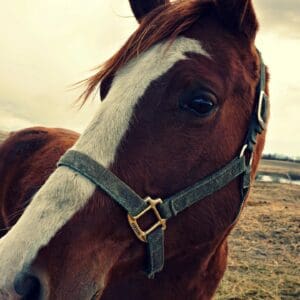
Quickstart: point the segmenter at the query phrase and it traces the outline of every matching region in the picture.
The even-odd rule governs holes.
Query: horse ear
[[[165,4],[169,3],[169,0],[129,0],[131,8],[138,22],[140,23],[145,16],[150,12],[157,7],[163,5],[167,5]]]
[[[230,27],[234,31],[238,31],[244,34],[248,39],[253,40],[255,39],[256,33],[258,29],[258,23],[252,2],[251,0],[217,0],[217,5],[220,16],[223,21],[224,21],[225,25]]]

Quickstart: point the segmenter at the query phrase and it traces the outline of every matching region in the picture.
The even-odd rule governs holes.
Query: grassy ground
[[[252,195],[247,206],[244,210],[242,216],[229,239],[229,255],[228,268],[215,299],[220,300],[257,299],[300,299],[300,232],[299,228],[300,220],[300,186],[287,184],[256,182],[252,191]],[[268,162],[268,168],[277,168],[278,164],[270,166]]]

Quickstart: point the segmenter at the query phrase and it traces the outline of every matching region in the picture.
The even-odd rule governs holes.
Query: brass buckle
[[[148,205],[148,207],[136,216],[132,216],[128,214],[127,216],[129,224],[133,230],[138,239],[144,242],[147,242],[147,236],[160,226],[161,226],[164,231],[166,228],[166,219],[163,219],[160,215],[158,210],[157,209],[157,205],[163,202],[162,201],[161,199],[153,199],[149,197],[148,196],[145,200],[145,201]],[[147,230],[145,231],[142,230],[139,225],[138,222],[139,219],[150,210],[152,210],[157,218],[158,221]]]

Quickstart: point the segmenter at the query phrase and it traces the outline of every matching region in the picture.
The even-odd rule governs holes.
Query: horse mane
[[[190,1],[178,0],[158,7],[148,14],[142,21],[140,25],[116,54],[115,54],[102,65],[98,69],[97,73],[79,83],[86,85],[86,88],[79,98],[80,102],[84,105],[88,98],[102,81],[106,78],[112,78],[119,68],[123,66],[141,53],[147,50],[155,44],[165,39],[169,39],[171,44],[178,35],[186,30],[191,26],[198,21],[201,14],[214,4],[214,2],[210,0],[194,0]]]

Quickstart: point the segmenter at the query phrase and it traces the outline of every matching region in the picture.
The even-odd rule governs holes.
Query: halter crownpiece
[[[167,220],[175,216],[182,211],[224,187],[236,178],[241,177],[241,194],[239,210],[231,225],[237,221],[247,195],[250,185],[250,176],[253,153],[257,139],[257,135],[261,133],[265,130],[268,115],[269,105],[268,97],[265,90],[266,84],[266,69],[260,53],[258,50],[260,61],[260,80],[256,89],[256,96],[255,107],[251,117],[249,128],[239,155],[222,168],[193,185],[174,195],[166,199],[152,199],[148,196],[145,200],[138,196],[133,190],[110,171],[88,156],[75,150],[69,150],[62,156],[57,166],[66,166],[88,179],[107,194],[127,211],[129,224],[138,239],[147,243],[148,261],[147,272],[149,278],[153,278],[155,274],[163,269],[164,261],[164,230],[166,230]],[[148,230],[143,231],[138,222],[141,217],[152,211],[157,220]]]

